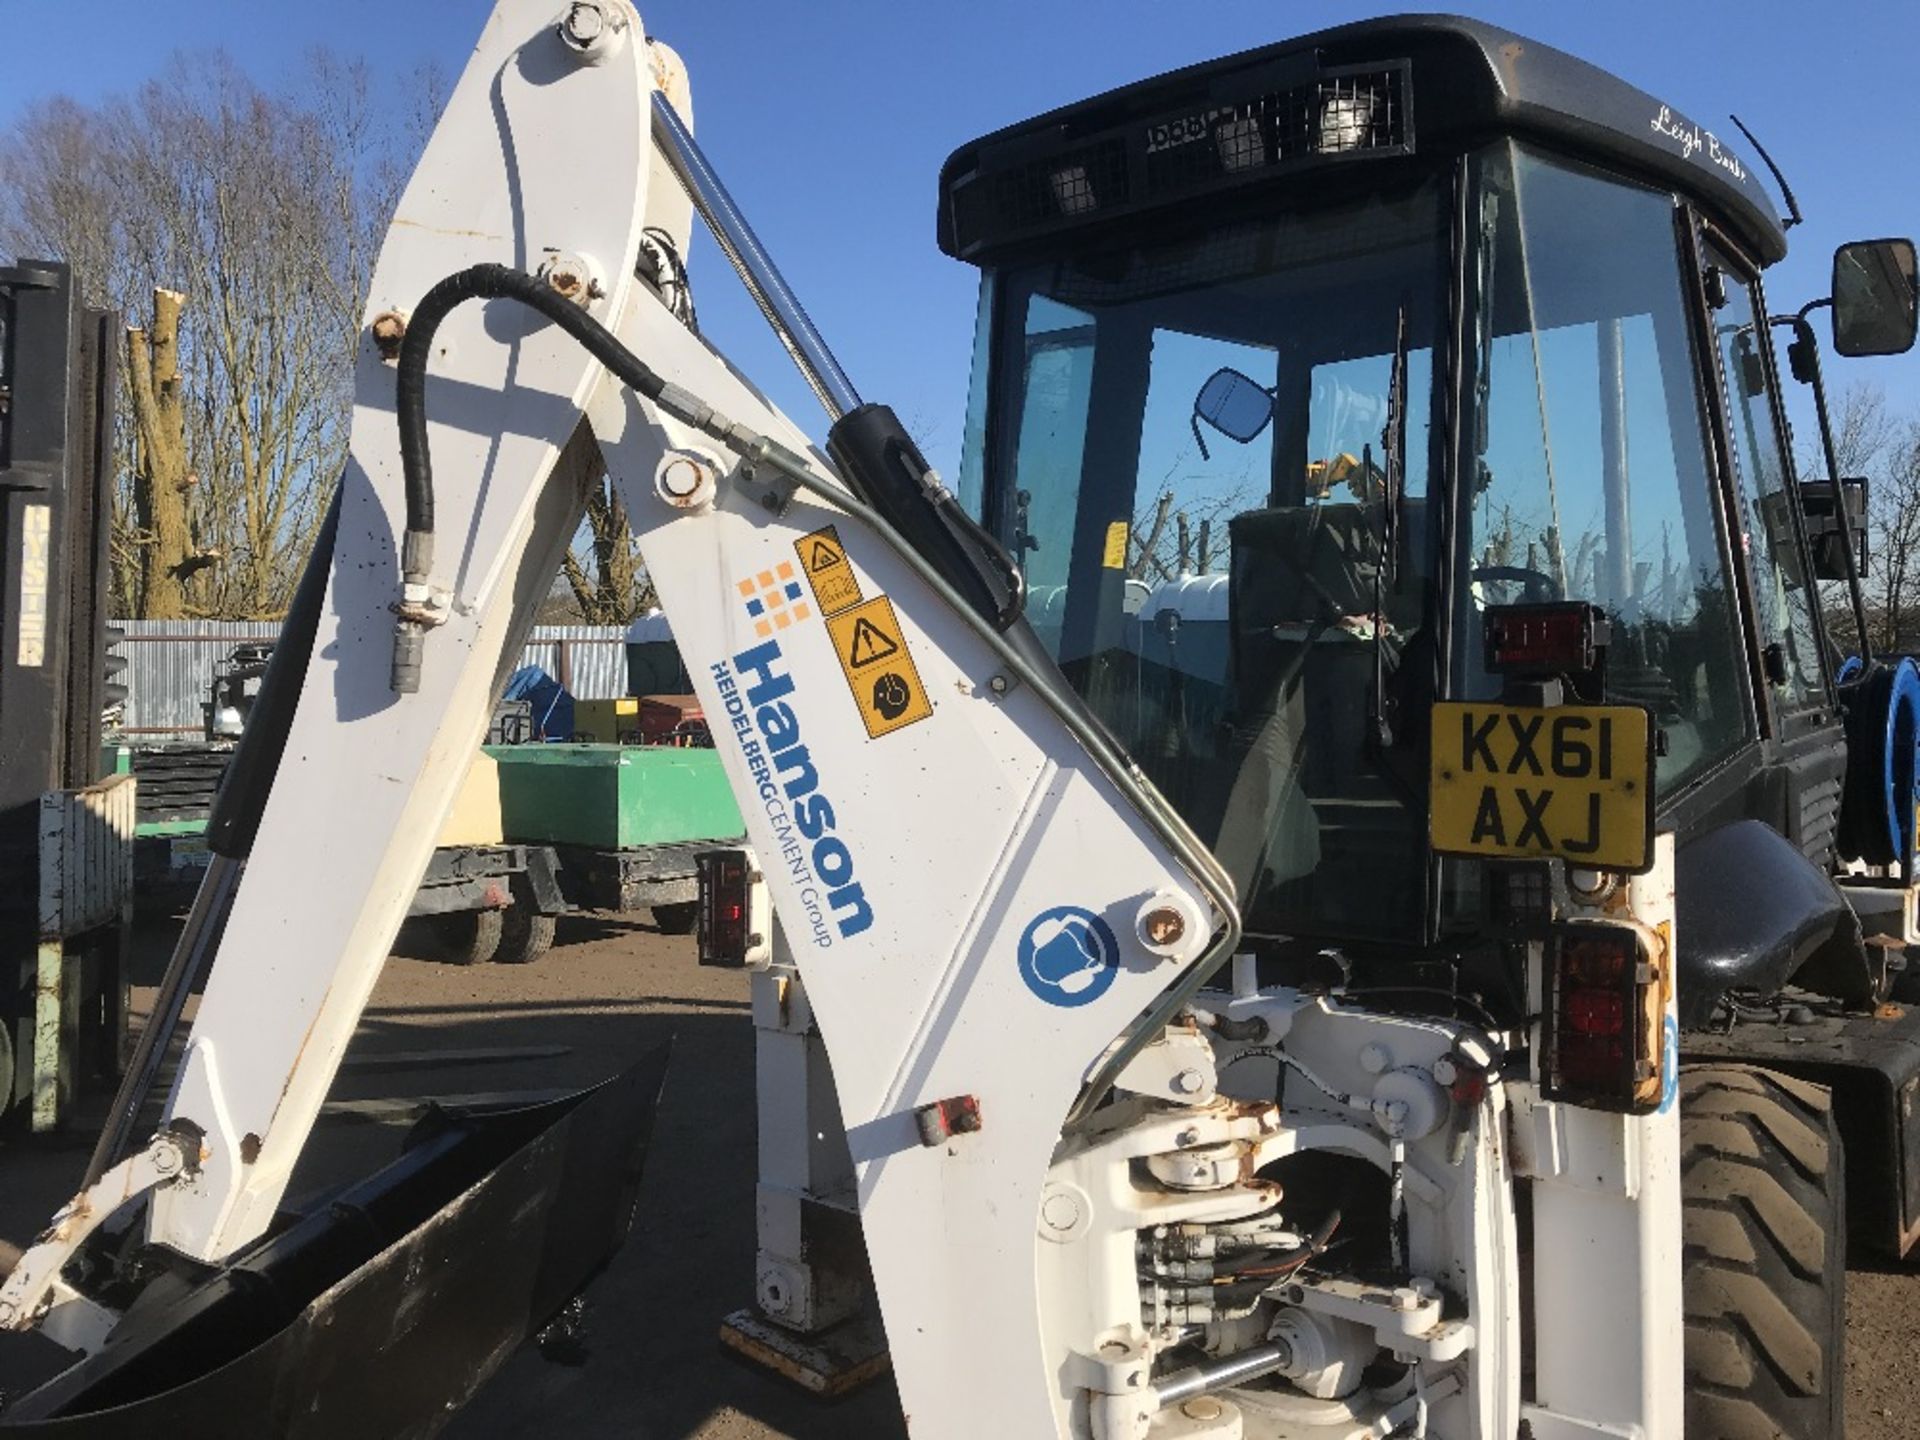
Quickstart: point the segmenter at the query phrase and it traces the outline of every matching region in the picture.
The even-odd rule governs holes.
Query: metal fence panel
[[[278,636],[278,622],[184,620],[180,621],[115,621],[124,638],[114,648],[128,663],[120,678],[129,688],[122,733],[155,737],[200,735],[204,723],[203,710],[215,664],[240,644],[272,644]],[[610,698],[626,693],[625,628],[620,626],[553,625],[534,628],[515,668],[532,664],[563,680],[578,699]]]

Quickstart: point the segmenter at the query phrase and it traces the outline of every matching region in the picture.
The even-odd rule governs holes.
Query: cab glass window
[[[1760,315],[1751,286],[1731,259],[1712,245],[1707,250],[1709,308],[1728,423],[1732,476],[1737,497],[1736,545],[1751,573],[1760,643],[1768,649],[1766,668],[1781,708],[1791,710],[1816,702],[1824,693],[1812,611],[1813,599],[1802,564],[1782,446],[1768,382]]]
[[[1687,316],[1672,199],[1515,146],[1498,145],[1477,156],[1475,292],[1461,532],[1465,583],[1456,590],[1455,694],[1467,699],[1497,697],[1501,680],[1482,669],[1480,638],[1486,609],[1505,604],[1584,599],[1604,609],[1612,624],[1608,699],[1648,705],[1665,737],[1656,784],[1669,793],[1739,747],[1752,732],[1738,624],[1723,558]]]

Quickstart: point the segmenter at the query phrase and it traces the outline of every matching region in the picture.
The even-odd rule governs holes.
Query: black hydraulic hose
[[[459,305],[473,299],[512,299],[529,306],[567,332],[624,384],[650,399],[659,399],[667,384],[596,319],[534,275],[499,264],[481,263],[454,274],[434,285],[409,317],[398,360],[396,400],[408,536],[431,536],[434,530],[434,497],[425,408],[425,381],[434,339],[441,322]]]
[[[417,691],[426,632],[440,621],[427,586],[433,561],[435,501],[425,402],[427,369],[439,326],[456,307],[472,299],[509,299],[530,307],[562,329],[628,388],[744,454],[772,445],[763,437],[724,421],[706,403],[657,374],[595,318],[537,276],[499,264],[481,263],[449,276],[431,287],[408,319],[398,358],[396,409],[405,501],[401,600],[395,634],[391,688],[401,694]],[[1020,616],[1023,580],[1017,568],[942,487],[926,487],[927,467],[889,409],[863,405],[837,422],[830,445],[859,496],[921,550],[976,610],[1005,632]],[[911,461],[898,477],[884,463],[889,457]]]
[[[426,371],[438,328],[452,310],[472,299],[509,299],[530,307],[564,331],[627,387],[682,420],[746,454],[777,449],[769,440],[723,421],[708,404],[660,377],[601,323],[538,276],[497,264],[482,262],[434,284],[409,318],[397,362],[396,407],[405,498],[406,526],[402,552],[402,595],[395,632],[391,688],[399,694],[418,690],[425,634],[443,618],[433,609],[428,583],[433,560],[435,501],[425,408]]]

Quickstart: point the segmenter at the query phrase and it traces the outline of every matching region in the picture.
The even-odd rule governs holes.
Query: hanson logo
[[[771,829],[780,863],[793,883],[805,915],[808,938],[821,949],[865,932],[873,924],[874,912],[856,875],[853,849],[835,832],[838,820],[813,757],[802,737],[800,713],[790,701],[798,698],[778,643],[770,640],[710,666],[730,727],[747,765],[753,789]]]
[[[756,636],[765,639],[797,622],[807,620],[812,612],[792,561],[782,561],[775,567],[738,581],[737,586],[748,615],[753,621]]]

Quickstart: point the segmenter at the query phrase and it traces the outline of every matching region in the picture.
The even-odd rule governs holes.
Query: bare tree
[[[373,260],[427,114],[378,103],[367,68],[317,52],[308,56],[297,99],[264,91],[221,55],[175,58],[166,75],[133,94],[88,107],[60,98],[31,107],[0,142],[0,248],[69,259],[91,301],[138,314],[151,292],[176,293],[177,344],[171,348],[186,437],[181,473],[193,476],[189,548],[160,562],[147,554],[159,545],[145,466],[159,456],[137,391],[145,335],[129,335],[128,415],[119,440],[121,474],[115,509],[115,592],[123,614],[176,605],[190,615],[269,618],[284,610],[346,455],[356,331]],[[169,577],[187,560],[201,569],[175,596]],[[152,359],[161,358],[156,320]],[[430,78],[411,93],[434,92]]]
[[[1903,654],[1920,646],[1920,422],[1909,421],[1898,431],[1869,480],[1869,545],[1871,557],[1865,583],[1870,637],[1877,654]]]
[[[137,528],[121,527],[117,539],[131,552],[120,560],[137,578],[137,612],[146,618],[173,619],[188,615],[188,582],[193,573],[220,558],[198,550],[190,530],[189,499],[196,478],[188,465],[184,397],[179,363],[178,335],[184,295],[177,291],[155,288],[151,329],[131,325],[126,332],[126,372],[135,441],[131,492]]]
[[[1869,569],[1863,580],[1869,640],[1876,653],[1900,654],[1920,644],[1920,421],[1901,417],[1891,409],[1881,388],[1865,383],[1844,390],[1831,410],[1835,460],[1841,477],[1862,477],[1868,481]],[[1830,633],[1845,647],[1856,633],[1846,584],[1828,581],[1819,585]],[[1804,477],[1824,477],[1829,466],[1815,435],[1815,444],[1798,444],[1798,472]]]
[[[574,463],[582,466],[585,500],[583,521],[575,543],[585,542],[585,555],[570,551],[562,560],[562,573],[579,619],[590,624],[627,624],[657,604],[655,591],[645,572],[619,492],[606,472],[604,461],[588,430],[578,429],[558,467],[564,474]]]

